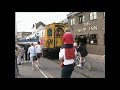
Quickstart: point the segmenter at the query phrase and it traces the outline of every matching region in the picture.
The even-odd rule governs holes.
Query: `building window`
[[[82,16],[79,16],[79,23],[81,23],[85,21],[85,19],[84,15],[80,15]]]
[[[98,19],[97,18],[97,12],[91,12],[90,15],[90,20]]]
[[[90,39],[91,38],[87,37],[87,44],[90,44]]]
[[[48,29],[47,32],[47,36],[52,36],[52,29]]]
[[[103,12],[103,17],[105,17],[105,12]]]
[[[98,44],[97,39],[98,35],[96,34],[91,34],[90,37],[90,44]]]
[[[71,25],[74,25],[75,23],[75,19],[71,19]]]

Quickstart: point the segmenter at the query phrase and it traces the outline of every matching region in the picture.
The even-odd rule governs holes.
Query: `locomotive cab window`
[[[60,36],[60,31],[61,30],[57,29],[56,34],[56,36]]]
[[[61,31],[64,31],[60,28],[56,30],[56,36],[62,36],[63,32]]]
[[[52,29],[48,29],[47,32],[47,36],[52,36]]]

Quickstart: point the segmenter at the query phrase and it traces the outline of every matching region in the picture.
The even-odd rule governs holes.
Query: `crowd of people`
[[[15,55],[16,59],[15,62],[16,60],[16,65],[22,65],[20,64],[27,62],[32,62],[32,70],[34,70],[35,64],[40,68],[41,67],[40,62],[40,58],[42,54],[42,49],[40,45],[40,42],[39,42],[36,44],[31,43],[31,45],[29,44],[21,44],[21,45],[18,43],[16,43],[15,48],[16,46],[15,53],[16,51]],[[16,66],[16,70],[18,71],[18,67]]]
[[[59,60],[61,61],[60,66],[62,67],[61,74],[61,78],[70,78],[74,69],[76,56],[77,56],[77,52],[80,52],[81,56],[83,57],[87,56],[88,53],[84,44],[81,43],[78,45],[76,40],[74,40],[73,35],[70,31],[71,30],[67,29],[62,38],[62,39],[64,43],[63,47],[62,48],[59,53]],[[41,67],[40,62],[40,58],[42,55],[42,49],[40,45],[40,42],[38,42],[37,45],[34,45],[32,42],[30,46],[29,44],[24,45],[16,44],[15,47],[15,59],[16,67],[15,65],[16,76],[19,75],[19,71],[17,65],[21,65],[22,63],[27,62],[27,61],[32,62],[32,70],[34,70],[36,64],[40,69]],[[79,64],[81,64],[80,62]]]

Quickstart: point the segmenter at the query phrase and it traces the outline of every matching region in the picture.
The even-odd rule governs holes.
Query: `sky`
[[[15,12],[15,22],[16,26],[15,24],[16,28],[16,31],[19,32],[32,32],[32,28],[33,24],[38,23],[40,21],[47,25],[48,24],[55,22],[61,22],[59,21],[63,20],[67,18],[67,14],[69,14],[69,12]]]

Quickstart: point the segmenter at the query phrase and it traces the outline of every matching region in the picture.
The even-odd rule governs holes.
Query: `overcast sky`
[[[69,14],[69,12],[15,12],[15,18],[16,24],[17,32],[23,32],[21,31],[26,32],[32,32],[32,29],[31,29],[34,23],[38,23],[40,21],[47,25],[48,24],[55,22],[61,22],[59,21],[63,20],[67,18],[67,14]]]

